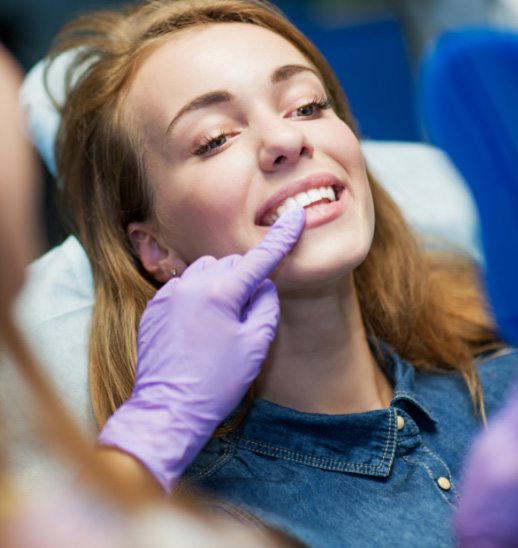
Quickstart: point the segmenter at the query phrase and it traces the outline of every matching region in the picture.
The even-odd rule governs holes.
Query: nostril
[[[300,153],[300,156],[305,156],[309,158],[311,158],[312,154],[312,150],[308,147],[307,146],[303,146]]]
[[[281,155],[277,157],[274,162],[274,165],[280,165],[285,162],[286,158],[287,160],[286,156],[282,155]]]

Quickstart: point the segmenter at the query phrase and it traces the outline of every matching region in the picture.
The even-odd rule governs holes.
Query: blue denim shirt
[[[239,517],[250,515],[291,535],[311,547],[362,547],[398,546],[441,547],[454,545],[452,530],[452,514],[458,499],[458,484],[463,460],[476,433],[481,427],[481,420],[475,415],[465,382],[459,374],[419,372],[398,356],[385,350],[385,371],[395,387],[390,408],[357,414],[331,415],[302,413],[261,399],[255,400],[247,417],[238,429],[225,437],[211,440],[188,471],[186,481],[208,491],[225,502],[220,506]],[[518,370],[518,351],[510,351],[480,360],[478,365],[489,417],[500,407]]]

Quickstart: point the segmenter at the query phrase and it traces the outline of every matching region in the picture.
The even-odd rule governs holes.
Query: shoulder
[[[512,348],[506,348],[479,358],[476,363],[483,389],[485,403],[488,413],[490,413],[500,408],[518,379],[518,349]]]
[[[489,416],[499,409],[503,404],[507,396],[518,378],[518,349],[510,348],[505,348],[498,351],[491,352],[477,358],[475,362],[482,386],[486,411]],[[472,413],[473,407],[467,385],[461,374],[456,372],[430,372],[416,371],[415,392],[434,409],[434,413],[440,415],[448,411]]]
[[[476,359],[476,364],[481,377],[492,376],[506,375],[511,375],[518,371],[518,349],[511,347],[504,347],[504,348],[482,355]]]

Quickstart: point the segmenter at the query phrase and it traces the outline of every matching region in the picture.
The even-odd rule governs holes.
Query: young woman
[[[278,11],[265,2],[248,0],[149,1],[122,12],[104,12],[73,21],[58,37],[56,52],[80,46],[77,67],[90,63],[67,97],[57,148],[58,171],[72,224],[91,261],[97,291],[90,350],[92,400],[100,426],[106,424],[100,442],[133,451],[124,433],[134,424],[159,434],[157,423],[184,419],[175,414],[175,401],[187,395],[194,410],[225,397],[213,376],[205,377],[205,368],[223,378],[241,374],[241,362],[263,363],[249,397],[204,449],[187,473],[186,487],[196,485],[222,499],[221,507],[242,519],[270,523],[312,546],[451,545],[450,521],[462,459],[487,410],[491,413],[499,404],[516,366],[515,353],[490,353],[499,345],[477,285],[477,273],[463,258],[431,256],[422,252],[397,208],[366,169],[351,115],[334,75],[320,54]],[[227,329],[228,309],[247,318],[247,297],[228,295],[229,277],[279,216],[297,205],[306,209],[306,224],[297,244],[272,275],[280,297],[280,323],[267,357],[247,351],[247,334],[232,349],[240,360],[211,356],[215,340],[228,351],[227,334],[242,333],[239,321]],[[139,360],[168,365],[173,376],[186,380],[181,391],[160,375],[142,387],[137,375],[137,394],[153,389],[164,395],[161,408],[137,415],[125,404],[134,383],[137,324],[148,300],[165,284],[144,315],[139,341]],[[203,329],[194,322],[168,321],[170,311],[190,307],[198,292],[212,295],[213,329],[203,322],[204,306],[196,306]],[[191,331],[193,359],[175,348],[175,336]],[[168,437],[157,452],[162,463],[178,455]],[[188,461],[207,430],[187,450]],[[248,297],[267,291],[256,283]],[[136,454],[145,464],[155,457]]]

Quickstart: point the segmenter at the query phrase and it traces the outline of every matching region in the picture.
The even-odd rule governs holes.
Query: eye
[[[308,102],[300,106],[294,111],[290,112],[288,118],[315,118],[319,116],[322,110],[328,109],[332,107],[332,102],[331,98],[327,97],[316,97]]]
[[[196,146],[195,150],[192,152],[196,156],[201,156],[210,155],[214,151],[224,146],[228,141],[228,139],[234,134],[229,132],[221,131],[217,135],[211,136],[207,136],[203,137],[200,144]]]

